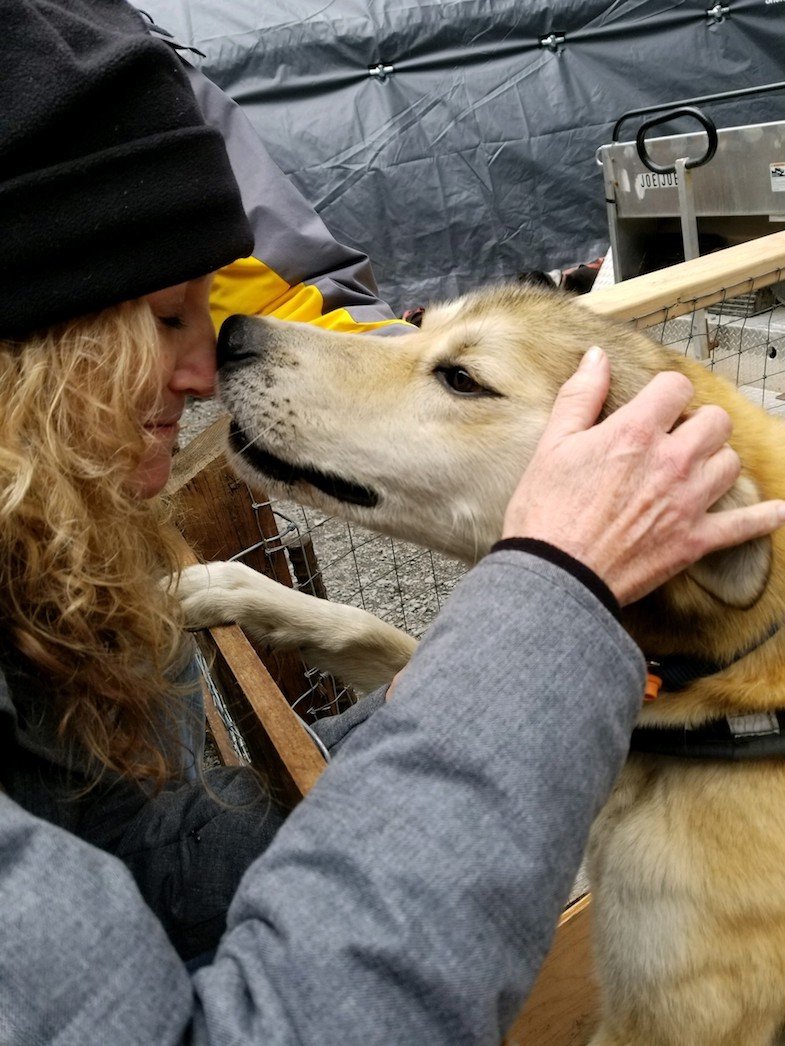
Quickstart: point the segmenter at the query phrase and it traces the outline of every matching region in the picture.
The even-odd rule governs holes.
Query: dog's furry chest
[[[780,978],[785,958],[785,826],[781,813],[785,800],[785,761],[738,764],[700,762],[646,755],[631,755],[614,791],[593,825],[586,859],[595,903],[594,922],[598,958],[604,983],[613,994],[642,997],[684,978],[688,984],[691,970],[722,961],[738,965],[745,955],[770,954],[773,962],[771,977]]]
[[[587,855],[590,878],[601,904],[612,900],[629,916],[638,904],[647,910],[653,936],[659,932],[655,927],[668,919],[668,909],[676,904],[684,920],[691,911],[750,913],[756,911],[785,916],[785,838],[785,761],[771,760],[745,764],[703,761],[646,755],[631,755],[612,794],[593,825]]]

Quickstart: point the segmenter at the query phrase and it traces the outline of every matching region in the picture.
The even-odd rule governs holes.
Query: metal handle
[[[641,162],[651,171],[658,174],[671,174],[675,172],[675,164],[667,165],[659,165],[652,160],[647,151],[645,137],[648,131],[654,127],[685,116],[692,117],[700,123],[708,136],[707,146],[704,153],[700,156],[686,159],[685,167],[689,169],[701,166],[709,162],[716,153],[718,138],[716,127],[712,120],[697,108],[686,106],[668,112],[644,122],[639,128],[636,137],[636,149]]]
[[[690,98],[680,99],[641,108],[629,110],[620,116],[614,125],[612,132],[612,143],[619,141],[622,126],[627,120],[650,113],[663,111],[669,109],[713,102],[722,103],[745,97],[778,91],[785,90],[785,81],[755,87],[733,90]]]

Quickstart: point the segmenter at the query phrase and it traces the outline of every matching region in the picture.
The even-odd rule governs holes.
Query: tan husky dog
[[[770,1046],[785,1021],[785,741],[785,713],[785,626],[785,533],[774,537],[711,555],[624,613],[624,624],[665,680],[662,696],[642,707],[640,725],[672,728],[640,732],[638,749],[632,752],[613,795],[593,826],[588,866],[594,893],[596,953],[604,1010],[594,1046]],[[311,327],[237,317],[225,324],[219,347],[221,394],[234,419],[230,440],[237,471],[270,491],[472,562],[499,537],[506,502],[544,427],[557,391],[591,344],[603,345],[612,363],[609,412],[630,399],[658,370],[680,369],[695,383],[695,404],[720,403],[734,418],[733,442],[744,472],[724,504],[785,497],[785,426],[748,402],[730,384],[626,327],[595,318],[580,303],[538,289],[509,286],[427,310],[422,331],[394,339],[328,333]],[[275,642],[300,644],[311,659],[366,688],[387,679],[408,660],[415,642],[363,612],[287,591],[237,563],[193,568],[182,581],[186,610],[194,627],[231,619]]]

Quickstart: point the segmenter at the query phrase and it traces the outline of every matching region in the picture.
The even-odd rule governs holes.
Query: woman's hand
[[[606,354],[596,347],[588,351],[575,374],[562,387],[542,439],[507,508],[502,537],[531,537],[550,542],[591,568],[611,588],[622,606],[636,601],[709,552],[760,537],[785,524],[785,501],[772,501],[725,511],[707,511],[733,484],[741,472],[739,458],[727,443],[733,426],[729,415],[718,406],[702,406],[674,429],[692,399],[693,389],[689,379],[677,372],[660,372],[635,398],[599,424],[595,424],[610,387],[610,366]]]

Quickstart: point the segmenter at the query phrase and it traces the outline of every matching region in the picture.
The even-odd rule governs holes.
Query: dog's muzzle
[[[330,473],[323,472],[309,466],[291,464],[259,446],[245,434],[245,432],[232,420],[229,431],[229,444],[232,451],[238,456],[242,458],[263,476],[288,486],[293,486],[299,482],[308,484],[337,500],[362,507],[374,508],[379,502],[379,495],[370,488],[352,482]]]

